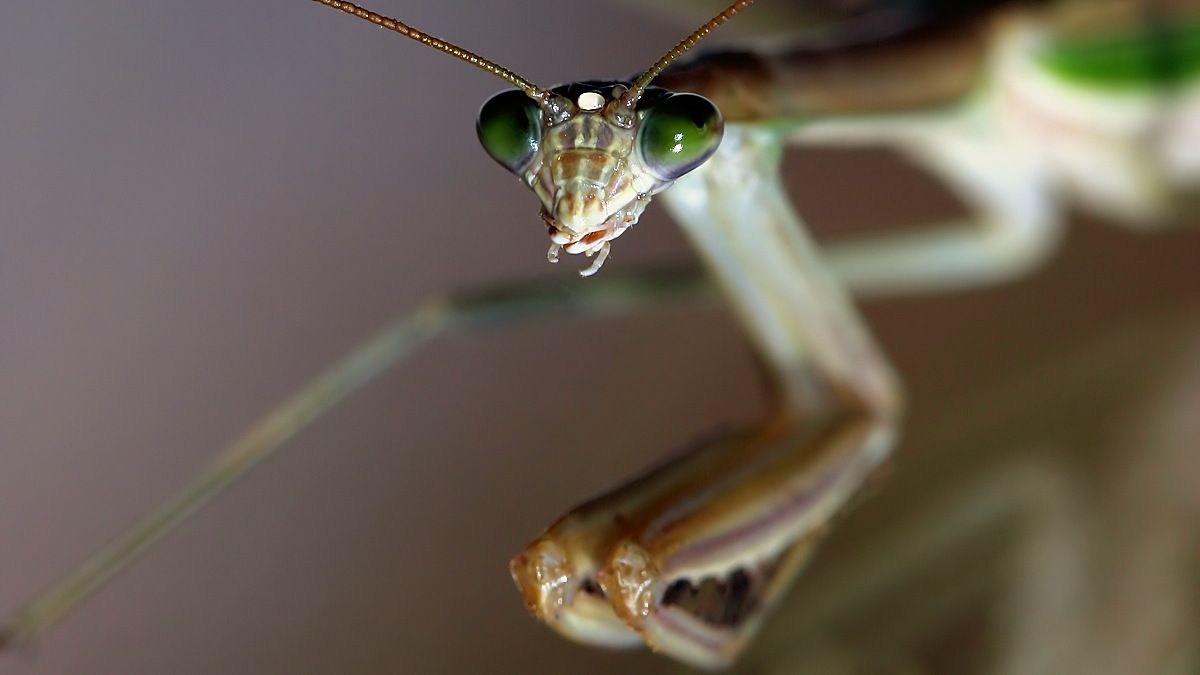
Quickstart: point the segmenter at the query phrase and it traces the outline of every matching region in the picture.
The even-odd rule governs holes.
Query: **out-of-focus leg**
[[[622,314],[654,306],[708,303],[713,299],[710,284],[697,269],[651,270],[623,275],[614,273],[570,290],[540,281],[498,285],[432,298],[416,311],[393,322],[319,374],[217,454],[210,464],[164,503],[146,515],[52,586],[0,623],[0,652],[11,645],[33,641],[141,556],[214,497],[284,445],[286,441],[363,386],[404,359],[425,342],[445,333],[493,327],[540,317]]]

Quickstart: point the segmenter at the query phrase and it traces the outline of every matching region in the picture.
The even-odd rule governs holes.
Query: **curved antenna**
[[[546,92],[518,74],[470,51],[419,30],[393,18],[382,15],[351,3],[338,0],[313,0],[321,4],[341,11],[393,31],[451,55],[488,72],[508,82],[539,102],[544,102],[547,97]]]
[[[732,3],[723,11],[701,26],[691,34],[680,42],[641,75],[621,98],[621,104],[630,109],[634,108],[647,87],[665,68],[689,50],[715,28],[729,20],[735,14],[753,3],[753,0],[739,0]]]

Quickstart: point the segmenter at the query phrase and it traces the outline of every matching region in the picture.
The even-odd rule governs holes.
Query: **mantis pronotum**
[[[745,137],[738,137],[736,142],[730,145],[731,148],[744,147],[757,148],[756,143],[760,143],[764,142],[753,134]],[[794,387],[784,387],[789,390],[794,389],[790,393],[798,399],[802,399],[805,396],[814,395],[810,392],[806,392],[811,387],[807,384],[802,382],[796,383]],[[964,265],[961,267],[971,273],[977,270],[983,270],[987,272],[988,268],[982,266]],[[774,345],[778,348],[778,342],[774,342],[768,338],[762,338],[769,346]],[[710,656],[703,655],[693,658],[700,660],[710,659]],[[839,357],[835,354],[829,357],[832,361],[839,362]],[[786,354],[778,354],[779,360],[785,360]],[[843,131],[835,128],[831,133],[837,133]],[[796,286],[789,283],[788,288],[796,289]],[[854,265],[846,265],[846,269],[853,269]],[[705,194],[712,194],[711,191],[700,191]],[[678,208],[687,208],[686,202]],[[717,255],[717,251],[712,251],[709,255]],[[769,158],[769,153],[765,155],[755,155],[761,157],[765,156]],[[926,271],[919,267],[915,268],[919,271]],[[886,285],[888,281],[878,282]]]

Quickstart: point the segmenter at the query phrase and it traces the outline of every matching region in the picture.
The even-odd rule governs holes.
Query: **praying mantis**
[[[974,270],[978,270],[981,269],[985,270],[990,268],[975,267],[977,265],[961,265],[969,273]],[[836,133],[845,132],[844,130],[833,129],[832,133]],[[747,143],[754,143],[754,139],[750,138],[749,141],[744,141]],[[887,386],[882,386],[881,389],[887,389]],[[798,385],[799,389],[803,389],[804,387]],[[919,280],[913,283],[918,283],[921,281]],[[1025,257],[1021,259],[1024,261]],[[685,208],[683,207],[676,207],[679,208]],[[847,267],[851,267],[848,264]],[[850,359],[853,360],[858,360],[856,359]]]

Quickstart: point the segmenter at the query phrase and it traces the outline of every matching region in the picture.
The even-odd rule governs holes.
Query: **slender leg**
[[[998,94],[985,90],[969,101],[941,112],[816,121],[799,128],[793,136],[794,142],[840,146],[892,146],[942,180],[964,202],[972,214],[967,220],[832,242],[824,248],[829,266],[857,296],[899,295],[995,284],[1021,277],[1042,264],[1056,250],[1063,228],[1063,209],[1047,165],[998,119]]]
[[[215,456],[211,464],[162,505],[152,511],[0,625],[0,650],[19,642],[36,639],[204,505],[324,413],[406,357],[421,344],[443,333],[490,327],[552,315],[601,315],[625,313],[659,305],[693,304],[712,300],[706,279],[694,269],[644,271],[623,276],[612,274],[566,291],[556,284],[529,282],[487,288],[431,299],[414,313],[391,324],[322,373]]]
[[[532,612],[561,632],[588,642],[623,644],[641,638],[650,646],[699,667],[720,667],[736,656],[809,554],[828,524],[890,452],[901,405],[895,377],[835,282],[825,271],[777,181],[781,140],[771,133],[730,128],[719,152],[704,166],[678,182],[666,196],[670,208],[715,275],[775,379],[780,398],[776,412],[758,428],[720,436],[615,491],[586,504],[559,520],[512,562],[513,574]]]

